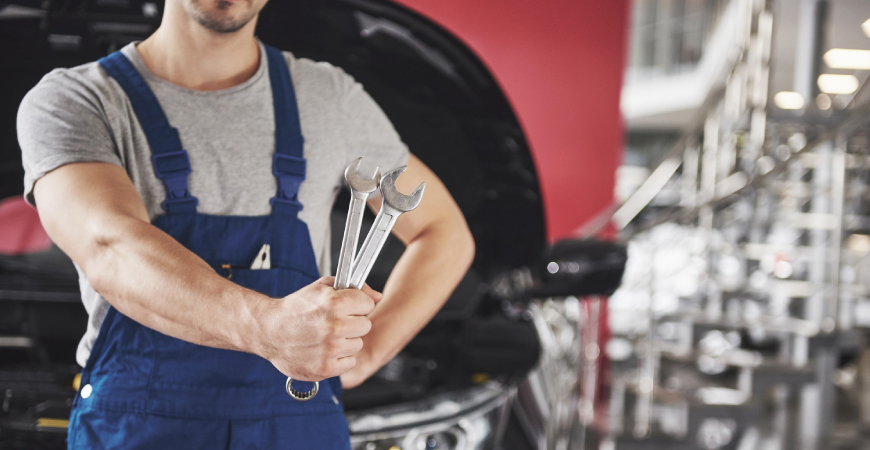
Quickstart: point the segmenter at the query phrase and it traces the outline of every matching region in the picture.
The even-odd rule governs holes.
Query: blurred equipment
[[[610,296],[620,284],[626,264],[627,254],[624,246],[605,241],[585,240],[560,240],[548,249],[546,257],[546,270],[539,275],[544,285],[529,290],[529,295],[533,297],[564,296],[582,296],[597,295]]]
[[[718,55],[726,64],[669,152],[663,152],[650,175],[612,216],[630,255],[623,283],[609,303],[613,342],[625,343],[612,349],[612,374],[602,444],[612,449],[672,448],[689,449],[866,449],[868,425],[867,339],[870,326],[870,227],[868,201],[870,190],[870,92],[864,72],[824,74],[830,69],[863,70],[867,53],[826,49],[831,40],[860,34],[859,10],[870,14],[866,2],[731,0],[720,13],[731,31]],[[854,29],[833,29],[843,21],[854,20]]]

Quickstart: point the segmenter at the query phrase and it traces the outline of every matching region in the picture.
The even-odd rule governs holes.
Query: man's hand
[[[366,285],[362,290],[351,289],[333,290],[334,277],[325,277],[312,284],[282,299],[261,303],[260,308],[254,312],[255,321],[262,327],[260,334],[261,338],[255,352],[270,361],[284,374],[302,381],[318,381],[343,374],[355,366],[356,362],[355,356],[363,347],[362,337],[371,330],[371,322],[365,316],[373,310],[381,295]]]

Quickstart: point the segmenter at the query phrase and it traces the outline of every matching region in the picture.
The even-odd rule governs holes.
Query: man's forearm
[[[441,308],[467,271],[474,256],[474,242],[464,222],[455,222],[443,227],[428,230],[409,243],[403,255],[393,270],[384,289],[384,297],[369,317],[372,323],[372,330],[364,339],[365,345],[362,351],[364,358],[359,358],[361,364],[345,378],[349,387],[358,384],[391,359],[424,327]]]
[[[122,313],[147,326],[168,335],[199,344],[223,348],[250,351],[251,321],[248,306],[269,298],[239,287],[219,276],[207,263],[150,223],[143,204],[125,171],[119,167],[104,163],[76,163],[64,166],[46,175],[35,184],[34,192],[43,225],[50,236],[83,270],[93,288]]]
[[[147,326],[170,336],[201,345],[243,351],[254,351],[254,343],[250,340],[255,327],[251,309],[268,297],[241,287],[220,276],[206,263],[169,236],[149,223],[131,217],[117,216],[102,220],[96,227],[94,241],[82,267],[92,287],[122,313]]]

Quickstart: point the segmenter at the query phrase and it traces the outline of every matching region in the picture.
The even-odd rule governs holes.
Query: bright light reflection
[[[825,52],[823,59],[828,67],[836,69],[847,69],[866,70],[870,69],[870,50],[845,49],[835,48]]]
[[[804,104],[804,100],[801,94],[797,92],[781,91],[774,96],[774,102],[779,108],[787,110],[795,110],[803,108]]]
[[[866,36],[870,37],[870,18],[861,25],[861,27],[863,31]]]
[[[818,79],[818,86],[823,93],[830,94],[850,94],[857,90],[859,83],[856,77],[851,75],[821,74]]]
[[[550,262],[547,266],[547,269],[549,273],[554,274],[558,272],[559,271],[559,267],[558,263],[554,262]]]
[[[832,106],[832,101],[831,97],[826,94],[819,94],[816,99],[816,103],[820,110],[829,110]]]

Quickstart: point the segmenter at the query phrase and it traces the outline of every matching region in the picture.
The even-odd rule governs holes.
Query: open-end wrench
[[[378,188],[380,178],[380,170],[377,166],[373,179],[366,179],[361,177],[358,172],[362,158],[357,158],[345,169],[345,178],[351,190],[351,198],[335,277],[334,286],[335,290],[348,289],[349,285],[351,270],[358,242],[366,201],[369,194]]]
[[[376,168],[373,179],[364,179],[358,173],[362,157],[353,161],[345,170],[345,178],[351,190],[351,200],[344,232],[334,284],[336,290],[348,288],[352,264],[357,245],[362,222],[362,218],[368,194],[378,188],[380,177],[380,168]],[[292,378],[288,378],[285,385],[287,393],[293,398],[300,401],[306,401],[314,398],[319,389],[319,382],[315,382],[312,390],[307,392],[298,391],[292,387]]]
[[[407,166],[402,166],[387,173],[381,178],[380,189],[382,196],[382,205],[357,257],[354,259],[350,278],[350,288],[361,289],[397,219],[400,215],[416,208],[422,199],[426,183],[421,183],[411,195],[407,196],[399,192],[395,186],[396,179],[406,170]]]

